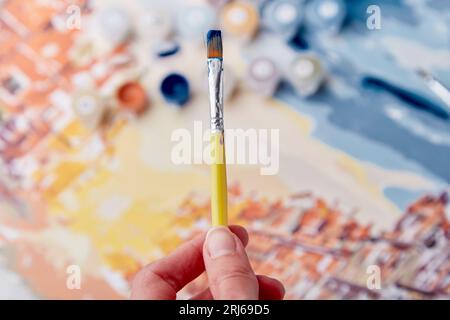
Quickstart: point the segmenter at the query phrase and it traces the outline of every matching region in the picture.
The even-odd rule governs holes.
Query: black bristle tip
[[[208,58],[218,58],[222,59],[222,40],[221,31],[219,30],[209,30],[207,34],[206,40],[207,44],[207,48]]]

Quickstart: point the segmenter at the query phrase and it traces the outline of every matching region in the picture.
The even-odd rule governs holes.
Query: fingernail
[[[232,254],[236,252],[236,245],[235,240],[231,232],[227,228],[223,227],[218,227],[211,229],[208,233],[206,237],[206,245],[209,255],[213,259],[226,255]]]

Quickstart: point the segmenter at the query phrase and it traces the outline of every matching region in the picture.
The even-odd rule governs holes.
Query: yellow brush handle
[[[228,226],[227,215],[227,186],[226,171],[225,152],[224,137],[223,132],[213,132],[211,135],[211,153],[212,157],[211,172],[211,204],[212,226]]]

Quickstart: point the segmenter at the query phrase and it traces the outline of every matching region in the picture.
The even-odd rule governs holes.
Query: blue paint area
[[[350,100],[333,97],[329,98],[332,94],[326,89],[322,89],[317,96],[306,100],[299,98],[292,89],[292,88],[283,82],[276,94],[276,97],[291,105],[302,114],[310,116],[314,122],[314,129],[312,135],[325,143],[350,155],[360,160],[377,164],[381,167],[396,170],[402,170],[416,172],[436,181],[442,186],[445,182],[433,173],[423,167],[413,159],[406,158],[399,150],[379,141],[371,139],[365,135],[362,129],[366,123],[371,123],[370,116],[359,121],[352,121],[356,124],[347,129],[344,125],[337,125],[331,121],[333,112],[338,113],[348,104],[352,104]],[[353,129],[359,124],[360,130]],[[351,114],[350,120],[355,119]],[[331,99],[331,103],[325,102]]]
[[[366,20],[368,16],[367,12],[367,8],[371,5],[375,5],[379,6],[382,11],[382,18],[394,18],[406,24],[413,26],[418,23],[419,19],[414,10],[414,9],[402,1],[398,0],[346,0],[348,11],[347,9],[347,14],[350,20],[354,22],[366,24]]]
[[[180,74],[174,73],[166,76],[162,81],[160,89],[163,96],[167,102],[178,106],[182,106],[189,100],[190,94],[190,90],[189,83],[185,77]]]
[[[386,188],[384,191],[384,195],[394,203],[401,211],[405,211],[411,203],[412,203],[422,196],[424,192],[427,192],[425,190],[421,190],[411,191],[403,189],[395,188]]]
[[[339,41],[334,41],[330,46],[330,39],[314,33],[307,28],[300,33],[302,41],[307,42],[310,50],[319,55],[329,73],[329,80],[315,96],[305,99],[298,97],[288,84],[283,83],[277,92],[276,97],[288,103],[301,113],[310,116],[314,122],[313,136],[330,146],[340,150],[358,159],[379,165],[384,168],[416,173],[429,179],[435,183],[434,191],[448,187],[450,182],[450,129],[449,109],[424,84],[412,68],[408,68],[411,62],[404,63],[400,59],[410,59],[416,53],[412,51],[397,57],[382,44],[385,39],[402,39],[417,46],[418,50],[426,50],[437,57],[445,52],[450,52],[450,30],[441,27],[448,22],[447,18],[425,4],[412,6],[402,1],[382,1],[346,0],[349,22],[338,36]],[[366,27],[367,7],[374,4],[380,6],[382,17],[382,30],[370,30]],[[437,67],[428,69],[450,87],[450,68]],[[407,198],[404,194],[411,194],[410,200],[414,198],[411,192],[399,190],[389,192],[390,199],[401,205]],[[434,60],[427,60],[425,65],[433,65]],[[435,65],[443,64],[442,60]],[[433,8],[439,4],[433,3]],[[436,55],[434,50],[440,50]]]
[[[435,145],[417,137],[405,129],[399,126],[384,114],[382,106],[384,100],[393,99],[389,97],[358,96],[353,98],[344,98],[334,95],[331,91],[324,88],[315,96],[307,100],[301,100],[289,86],[282,85],[277,92],[277,97],[295,107],[298,111],[312,115],[316,123],[313,135],[328,144],[338,148],[359,159],[376,163],[386,168],[403,169],[424,174],[436,180],[450,182],[450,147]],[[378,146],[385,146],[381,150]]]
[[[442,11],[450,11],[450,1],[442,0],[428,0],[428,6],[433,9],[440,11],[442,14]]]
[[[414,92],[402,88],[380,78],[375,77],[371,76],[364,76],[361,81],[363,87],[368,88],[375,88],[379,90],[385,90],[413,107],[423,110],[435,116],[444,120],[449,120],[449,115],[445,109],[445,108],[422,96]]]

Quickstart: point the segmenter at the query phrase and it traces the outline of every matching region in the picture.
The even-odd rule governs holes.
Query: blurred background
[[[163,256],[209,226],[209,168],[206,164],[177,165],[171,160],[173,130],[185,128],[194,134],[194,121],[200,121],[208,129],[209,112],[206,75],[205,31],[215,27],[223,31],[225,71],[225,128],[279,129],[279,169],[275,175],[260,175],[260,165],[230,164],[228,168],[230,223],[245,225],[250,233],[248,253],[256,272],[279,278],[286,285],[288,299],[448,299],[450,295],[450,232],[448,195],[450,176],[450,23],[450,3],[445,0],[366,1],[362,0],[239,0],[181,1],[0,0],[0,299],[127,299],[131,278],[142,266]],[[205,286],[205,278],[200,278],[179,295],[184,299]]]

